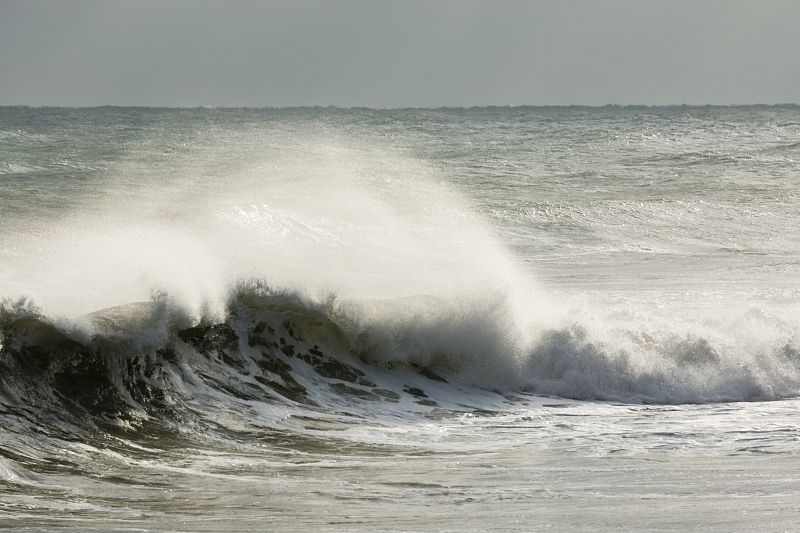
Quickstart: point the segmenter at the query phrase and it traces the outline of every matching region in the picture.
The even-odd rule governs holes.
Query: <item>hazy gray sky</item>
[[[533,104],[800,103],[800,0],[560,0],[542,1],[486,0],[391,1],[385,0],[190,1],[172,0],[0,0],[0,105],[236,105],[259,106],[326,105],[383,107],[500,104]]]

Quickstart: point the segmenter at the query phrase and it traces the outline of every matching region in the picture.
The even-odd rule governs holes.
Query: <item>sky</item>
[[[279,0],[0,0],[0,105],[290,106],[311,105],[406,107],[496,105],[713,104],[800,103],[800,1],[790,0]]]

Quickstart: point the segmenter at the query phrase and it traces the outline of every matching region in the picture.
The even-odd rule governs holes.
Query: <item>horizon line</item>
[[[492,104],[458,105],[402,106],[375,107],[355,105],[351,106],[318,104],[277,106],[267,105],[150,105],[124,104],[71,105],[27,104],[0,104],[0,108],[55,109],[163,109],[186,110],[202,109],[213,110],[238,110],[242,109],[263,110],[323,109],[340,110],[359,110],[382,111],[413,110],[460,110],[483,109],[517,109],[574,108],[595,109],[618,108],[733,108],[760,107],[800,107],[800,103],[788,102],[775,103],[689,104],[685,103],[673,104],[617,104],[613,103],[601,104]]]

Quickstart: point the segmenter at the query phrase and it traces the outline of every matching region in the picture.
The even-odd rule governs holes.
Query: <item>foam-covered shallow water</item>
[[[800,214],[797,166],[800,110],[785,106],[729,108],[496,108],[461,110],[295,110],[0,109],[0,525],[35,530],[465,530],[791,530],[798,518],[798,394],[800,390]]]

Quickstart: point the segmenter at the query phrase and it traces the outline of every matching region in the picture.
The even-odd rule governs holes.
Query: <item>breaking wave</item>
[[[103,310],[76,320],[51,320],[27,301],[4,302],[0,311],[0,398],[8,410],[17,405],[23,418],[27,406],[40,406],[34,423],[139,425],[153,419],[180,425],[226,417],[246,420],[252,410],[278,417],[279,407],[300,407],[318,412],[373,412],[378,405],[389,405],[403,413],[468,405],[473,391],[488,390],[507,395],[522,394],[553,395],[573,399],[665,404],[771,400],[796,396],[800,390],[800,350],[790,339],[768,350],[746,354],[723,350],[701,336],[671,334],[658,339],[642,333],[634,344],[616,345],[594,338],[587,326],[576,323],[519,335],[506,296],[496,294],[450,301],[429,297],[384,301],[352,302],[274,289],[262,282],[246,282],[232,290],[223,315],[195,318],[166,294],[155,294],[151,301]]]

